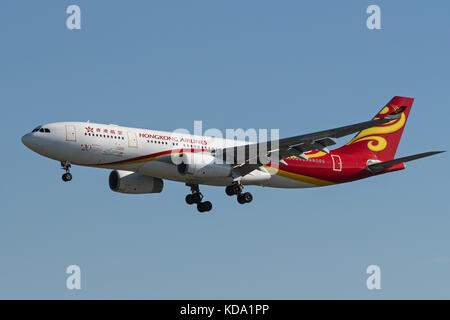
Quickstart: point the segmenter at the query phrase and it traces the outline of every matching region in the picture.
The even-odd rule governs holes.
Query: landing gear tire
[[[250,203],[253,199],[252,194],[250,192],[246,192],[238,195],[237,200],[240,204]]]
[[[225,191],[228,196],[233,196],[235,194],[233,188],[233,187],[234,186],[230,185],[226,187]]]
[[[253,197],[251,193],[249,192],[245,192],[247,193],[243,193],[244,199],[246,203],[250,203],[253,199]]]
[[[71,173],[68,172],[62,175],[62,179],[64,182],[68,182],[72,180],[72,176]]]
[[[202,202],[201,201],[203,197],[203,195],[201,193],[197,192],[198,193],[194,193],[190,196],[192,196],[193,202],[198,204]]]
[[[198,184],[187,184],[191,189],[191,194],[188,194],[185,198],[186,203],[190,205],[195,204],[197,204],[197,208],[199,212],[206,212],[211,210],[212,208],[212,204],[210,201],[206,201],[202,202],[203,198],[203,196],[199,189],[199,188]]]
[[[186,203],[190,205],[191,205],[195,203],[193,197],[193,195],[192,194],[188,194],[185,199]]]
[[[234,184],[227,186],[225,190],[227,195],[230,196],[232,196],[238,194],[242,192],[242,187],[238,184]]]
[[[197,203],[198,204],[200,203],[203,197],[201,193],[195,193],[191,194],[188,194],[185,199],[186,203],[190,205]]]
[[[207,212],[211,210],[212,208],[212,203],[209,201],[204,201],[206,202],[201,202],[197,204],[197,208],[199,212]]]

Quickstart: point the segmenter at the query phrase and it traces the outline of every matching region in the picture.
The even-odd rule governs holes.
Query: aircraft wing
[[[387,123],[400,117],[400,113],[387,115],[383,118],[376,119],[355,124],[322,131],[275,140],[260,143],[256,143],[233,147],[217,150],[213,152],[215,156],[221,159],[226,163],[241,167],[246,164],[257,164],[262,165],[273,160],[275,155],[275,161],[281,161],[283,163],[282,159],[291,156],[298,156],[305,159],[308,157],[303,153],[314,150],[320,150],[329,153],[327,147],[336,143],[330,138],[338,138],[361,131],[362,130]],[[270,155],[272,159],[268,160]]]

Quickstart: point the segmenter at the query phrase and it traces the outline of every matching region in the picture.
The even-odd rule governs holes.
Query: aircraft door
[[[128,142],[128,147],[132,148],[136,148],[138,147],[138,143],[137,136],[135,132],[131,132],[129,131],[127,132]]]
[[[77,140],[76,133],[76,129],[75,125],[67,125],[65,126],[66,132],[66,141],[76,142]]]
[[[333,171],[342,171],[342,163],[341,159],[339,155],[331,155],[333,164]]]

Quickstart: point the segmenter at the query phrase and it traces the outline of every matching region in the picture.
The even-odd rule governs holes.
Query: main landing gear
[[[207,212],[212,209],[212,205],[210,201],[203,201],[203,196],[199,189],[198,184],[185,184],[191,188],[191,194],[188,194],[185,199],[187,204],[191,205],[193,204],[197,204],[197,208],[199,212]],[[236,182],[228,186],[227,186],[225,190],[227,195],[230,196],[237,195],[237,199],[238,203],[242,204],[249,203],[253,200],[253,195],[249,192],[243,192],[243,188],[241,184]]]
[[[67,172],[62,175],[62,179],[64,182],[68,182],[72,180],[72,174],[70,172],[71,165],[69,161],[61,161],[61,165],[62,169],[66,171]]]
[[[230,196],[237,195],[237,199],[238,203],[242,204],[249,203],[253,200],[253,195],[249,192],[242,193],[243,189],[243,188],[241,184],[237,183],[233,183],[232,185],[227,186],[225,190],[227,195]]]
[[[186,201],[189,205],[196,204],[197,204],[197,210],[200,212],[207,212],[211,210],[212,208],[212,204],[210,201],[206,201],[202,202],[203,198],[203,194],[199,191],[199,187],[198,184],[192,184],[194,185],[189,185],[191,189],[191,194],[188,194],[185,199]]]

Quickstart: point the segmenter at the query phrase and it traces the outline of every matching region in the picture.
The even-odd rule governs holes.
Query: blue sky
[[[450,3],[442,1],[310,1],[32,1],[4,0],[0,2],[0,106],[3,118],[0,238],[0,298],[63,298],[211,299],[396,298],[450,298],[450,234],[448,153],[406,164],[406,170],[349,184],[306,190],[288,190],[248,187],[255,197],[253,203],[243,206],[225,195],[224,188],[202,187],[203,194],[215,204],[212,214],[200,215],[183,201],[188,190],[184,185],[168,181],[162,194],[134,196],[114,193],[108,189],[107,170],[73,167],[74,181],[64,185],[58,163],[33,153],[22,145],[19,138],[38,124],[56,121],[90,121],[164,130],[193,129],[193,120],[202,120],[205,128],[279,128],[281,137],[325,129],[370,119],[393,95],[411,96],[416,99],[398,151],[398,156],[448,148],[450,49],[448,40]],[[69,292],[65,286],[67,265],[80,265],[82,273],[82,290]],[[82,30],[71,31],[66,28],[66,7],[77,3],[82,11]],[[366,7],[372,4],[381,6],[382,30],[369,31],[366,27]],[[367,290],[365,268],[372,264],[380,265],[382,290]]]

